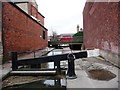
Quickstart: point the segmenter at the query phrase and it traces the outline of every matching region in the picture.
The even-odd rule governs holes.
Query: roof
[[[36,3],[36,0],[9,0],[12,2],[32,2]]]
[[[60,34],[60,36],[73,36],[75,34],[71,33],[67,33],[63,34]]]
[[[31,2],[34,7],[38,9],[38,6],[36,0],[10,0],[11,2],[16,3],[20,3]]]
[[[44,27],[44,26],[34,19],[28,14],[25,12],[20,8],[18,6],[11,2],[8,2],[16,8],[23,13],[28,17],[34,21],[46,30],[48,31],[48,29]]]

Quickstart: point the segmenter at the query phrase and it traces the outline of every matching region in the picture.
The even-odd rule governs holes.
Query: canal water
[[[20,89],[19,90],[27,89],[30,90],[28,89],[34,90],[38,90],[51,89],[52,90],[57,89],[61,89],[66,90],[66,83],[65,85],[66,81],[65,80],[61,78],[62,79],[54,78],[49,78],[51,79],[44,80],[40,80],[33,82],[24,84],[16,85],[5,87],[1,90],[16,90]]]
[[[57,75],[55,76],[41,76],[43,77],[37,76],[39,77],[31,76],[32,77],[26,76],[11,76],[7,78],[7,79],[3,81],[3,89],[1,90],[15,90],[19,89],[21,90],[25,89],[38,90],[50,89],[53,90],[57,88],[57,89],[61,89],[66,90],[66,80],[65,75]],[[61,54],[63,53],[63,49],[56,49],[52,51],[53,52],[48,53],[47,57],[48,56]],[[42,68],[46,68],[53,69],[54,67],[54,62],[49,62],[51,63],[46,63],[40,66],[42,66]]]

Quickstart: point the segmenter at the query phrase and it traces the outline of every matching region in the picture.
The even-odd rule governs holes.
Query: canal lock
[[[66,90],[66,81],[67,83],[66,79],[66,75],[65,75],[66,73],[61,74],[63,75],[46,76],[21,76],[23,77],[19,76],[11,76],[7,78],[7,79],[3,81],[3,88],[4,86],[3,90],[21,89],[28,88],[33,89],[31,90],[35,89],[39,89],[42,88],[42,90],[45,89],[57,88],[61,88],[65,90]],[[88,76],[91,80],[97,80],[98,82],[101,81],[110,81],[110,80],[115,78],[117,76],[107,70],[107,68],[109,69],[113,68],[111,66],[103,64],[101,60],[100,62],[95,58],[93,58],[89,59],[91,58],[84,59],[86,58],[82,59],[76,60],[76,65],[78,65],[82,68],[80,69],[83,70],[87,72]],[[54,50],[47,55],[47,56],[63,54],[64,53],[68,53],[71,51],[68,49],[56,49]],[[51,63],[45,63],[41,65],[41,68],[55,68],[53,62],[49,62]],[[67,61],[63,61],[61,64],[61,68],[64,68],[64,70],[66,69],[68,65]],[[103,77],[100,76],[102,75]],[[87,60],[88,59],[90,60]]]
[[[10,76],[6,78],[3,82],[3,86],[2,90],[11,90],[18,89],[22,89],[26,88],[34,90],[36,89],[40,89],[42,88],[43,90],[45,89],[60,88],[64,90],[66,90],[66,82],[65,71],[62,71],[64,72],[60,75],[48,76],[50,75],[44,76]],[[51,69],[55,68],[54,66],[54,62],[50,62],[48,63],[44,63],[39,66],[44,69],[46,68]],[[63,49],[56,49],[47,54],[47,56],[56,55],[64,53]],[[61,63],[61,67],[65,69],[67,65],[66,66],[67,62],[66,61],[62,61]],[[29,66],[24,66],[24,68],[29,68]],[[22,70],[22,67],[21,68]]]

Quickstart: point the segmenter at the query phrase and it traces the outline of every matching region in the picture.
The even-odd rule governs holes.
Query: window
[[[46,39],[46,35],[44,30],[43,32],[43,37],[44,41]]]

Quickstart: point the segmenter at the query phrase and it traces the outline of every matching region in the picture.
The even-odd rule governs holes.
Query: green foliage
[[[77,42],[83,43],[83,31],[79,31],[79,32],[73,35],[73,40]]]
[[[79,32],[73,35],[74,36],[83,36],[83,31],[79,31]]]

